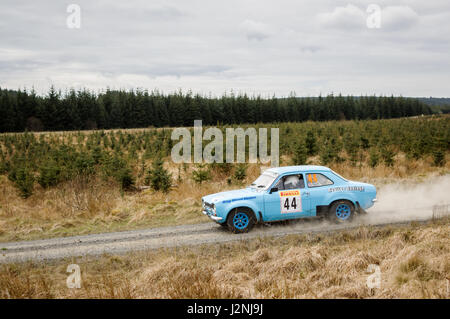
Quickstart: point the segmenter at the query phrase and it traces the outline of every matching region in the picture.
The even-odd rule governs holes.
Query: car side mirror
[[[278,192],[278,188],[276,187],[272,188],[271,187],[270,194],[271,194],[275,192]]]

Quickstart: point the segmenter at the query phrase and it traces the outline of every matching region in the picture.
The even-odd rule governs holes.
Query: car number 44
[[[279,193],[280,197],[281,213],[291,213],[302,212],[302,206],[300,192],[299,190],[295,190],[291,191],[282,191]]]

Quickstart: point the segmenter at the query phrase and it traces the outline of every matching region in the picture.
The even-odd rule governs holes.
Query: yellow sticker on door
[[[280,199],[281,213],[295,213],[302,212],[302,207],[300,190],[290,190],[286,191],[279,191]]]

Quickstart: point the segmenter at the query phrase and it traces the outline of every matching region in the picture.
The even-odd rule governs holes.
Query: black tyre
[[[237,208],[229,213],[227,220],[228,229],[234,233],[246,233],[252,229],[256,222],[255,216],[252,210],[248,208]]]
[[[341,200],[334,202],[330,207],[328,215],[328,219],[336,223],[339,223],[350,222],[353,218],[355,214],[355,210],[354,206],[350,201],[344,200]]]

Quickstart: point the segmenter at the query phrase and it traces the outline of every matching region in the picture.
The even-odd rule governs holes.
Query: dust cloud
[[[360,218],[364,221],[371,224],[376,223],[422,220],[433,218],[433,206],[442,204],[448,213],[448,209],[445,205],[450,205],[450,175],[437,176],[429,179],[424,182],[417,184],[394,183],[383,186],[377,189],[377,196],[378,200],[372,208],[368,209],[368,214]]]

